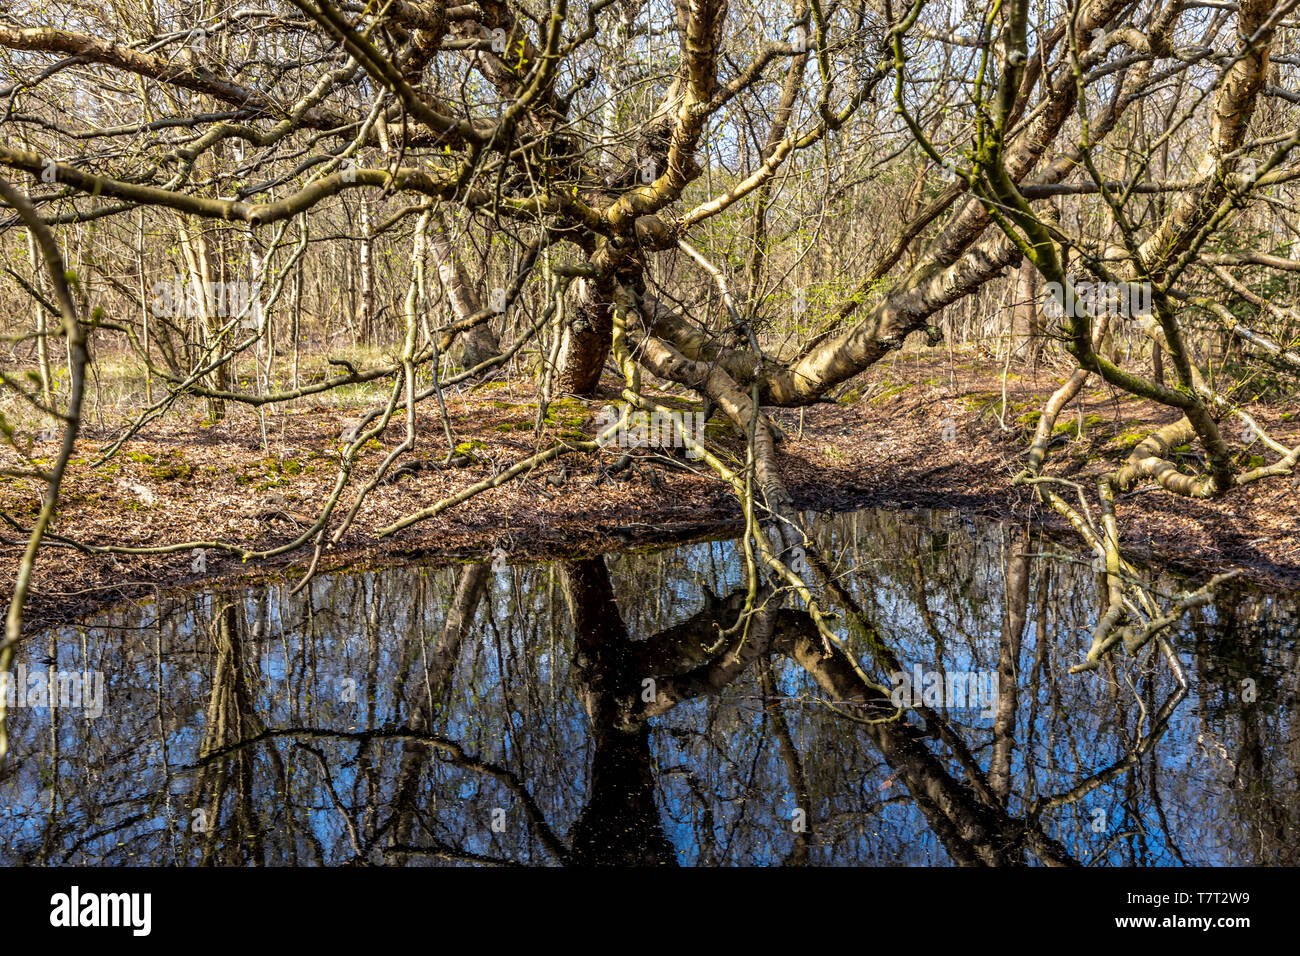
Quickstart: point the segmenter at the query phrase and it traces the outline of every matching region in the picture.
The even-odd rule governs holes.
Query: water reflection
[[[1104,598],[1093,571],[1014,529],[943,513],[869,512],[813,519],[823,550],[836,556],[843,582],[878,628],[826,642],[804,613],[760,593],[761,612],[737,626],[745,598],[741,557],[731,542],[705,542],[654,553],[514,567],[407,567],[323,577],[295,598],[283,586],[169,596],[27,641],[19,653],[28,672],[87,671],[104,675],[103,714],[93,719],[74,707],[14,709],[12,760],[0,789],[0,863],[307,864],[967,864],[1296,864],[1300,813],[1296,597],[1238,589],[1195,611],[1173,636],[1178,668],[1155,648],[1073,676]],[[898,672],[918,704],[897,714]],[[1157,577],[1152,584],[1173,593],[1181,583]]]

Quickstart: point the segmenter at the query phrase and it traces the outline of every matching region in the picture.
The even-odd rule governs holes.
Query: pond
[[[1300,718],[1297,714],[1298,596],[1226,586],[1172,630],[1167,655],[1153,642],[1135,657],[1117,655],[1096,670],[1073,674],[1104,603],[1097,575],[1066,548],[1009,526],[939,511],[870,511],[808,518],[839,579],[877,628],[866,636],[831,618],[838,642],[819,635],[793,601],[759,593],[764,612],[735,627],[744,598],[744,555],[735,541],[699,541],[656,551],[534,564],[409,565],[320,576],[295,596],[292,582],[170,593],[26,639],[14,668],[10,766],[0,786],[0,863],[290,865],[387,864],[904,865],[950,864],[1253,865],[1300,863]],[[1149,586],[1172,596],[1189,583],[1152,570]]]

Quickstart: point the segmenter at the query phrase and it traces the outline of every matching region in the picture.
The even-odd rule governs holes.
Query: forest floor
[[[536,399],[530,386],[497,383],[446,397],[455,440],[468,467],[418,471],[377,488],[367,497],[349,533],[321,556],[321,569],[412,559],[480,559],[497,548],[521,560],[644,547],[660,542],[735,532],[741,516],[732,494],[697,462],[644,452],[643,465],[609,472],[624,450],[570,455],[383,540],[374,531],[492,474],[562,437],[592,436],[602,407],[618,401],[612,378],[589,400],[564,399],[553,403],[540,437],[535,435]],[[864,375],[838,402],[774,413],[786,436],[778,447],[782,471],[800,509],[817,510],[937,508],[1068,531],[1025,487],[1012,487],[1038,408],[1062,378],[1047,368],[1007,374],[994,361],[936,351],[900,354]],[[291,542],[310,526],[334,487],[350,410],[317,405],[268,414],[264,429],[255,414],[238,408],[216,425],[181,415],[150,424],[104,465],[89,467],[117,432],[87,425],[64,485],[52,533],[86,544],[151,548],[195,541],[218,541],[261,551]],[[1117,507],[1125,553],[1139,561],[1200,575],[1239,566],[1257,585],[1300,588],[1300,494],[1291,478],[1256,483],[1208,503],[1149,489],[1122,498]],[[278,559],[241,562],[240,557],[208,549],[204,574],[196,573],[190,550],[158,555],[89,555],[66,547],[46,547],[40,555],[26,618],[30,627],[74,619],[94,607],[162,587],[273,574],[300,576],[311,556],[310,544]],[[1094,389],[1062,414],[1048,472],[1083,482],[1115,466],[1150,429],[1177,417],[1170,411]],[[399,420],[364,450],[331,527],[405,431]],[[0,476],[0,510],[28,528],[40,505],[35,480]],[[1300,443],[1300,417],[1294,404],[1251,408],[1263,428],[1288,447]],[[420,446],[404,458],[441,459],[448,447],[432,401],[421,407]],[[0,534],[0,583],[10,592],[23,537],[11,527]],[[712,424],[708,434],[743,459],[743,442]],[[34,455],[53,456],[53,442],[35,446]],[[0,466],[16,466],[17,455],[8,448]]]

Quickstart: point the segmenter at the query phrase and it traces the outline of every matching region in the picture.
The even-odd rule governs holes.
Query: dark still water
[[[1096,574],[1049,543],[948,513],[867,511],[813,521],[846,586],[878,626],[875,635],[852,634],[838,618],[840,645],[821,638],[791,600],[733,629],[743,602],[743,556],[732,542],[704,542],[646,554],[518,566],[405,567],[320,577],[297,597],[284,585],[173,594],[25,641],[19,653],[26,697],[11,710],[11,764],[0,786],[0,862],[96,864],[613,863],[876,865],[1076,862],[1090,865],[1295,864],[1300,856],[1300,717],[1297,713],[1297,596],[1227,588],[1172,632],[1173,663],[1155,644],[1086,673],[1067,673],[1085,654],[1102,599]],[[63,706],[45,707],[37,685],[59,676]],[[1185,582],[1158,576],[1150,584],[1166,595],[1180,592]]]

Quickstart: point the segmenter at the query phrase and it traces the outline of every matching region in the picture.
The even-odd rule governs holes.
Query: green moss
[[[1032,411],[1017,416],[1016,421],[1026,430],[1032,430],[1036,428],[1043,414],[1041,411]]]
[[[1079,437],[1080,428],[1078,419],[1076,417],[1065,423],[1058,423],[1053,430],[1053,434],[1063,434],[1075,438]],[[1108,424],[1106,420],[1099,415],[1087,415],[1083,421],[1083,432],[1094,431]]]
[[[730,435],[732,431],[730,425],[725,423],[710,420],[705,426],[705,434],[707,438],[718,439]]]
[[[901,383],[896,385],[887,387],[879,394],[870,399],[870,404],[879,404],[903,393],[911,387],[910,383]]]
[[[1000,392],[977,392],[961,397],[960,401],[971,409],[982,409],[1001,401],[1001,396]]]
[[[1127,453],[1134,448],[1147,437],[1147,432],[1141,430],[1133,429],[1124,432],[1114,437],[1112,440],[1121,450]]]
[[[149,476],[159,481],[187,480],[194,474],[194,467],[188,462],[182,460],[166,462],[146,470]]]

